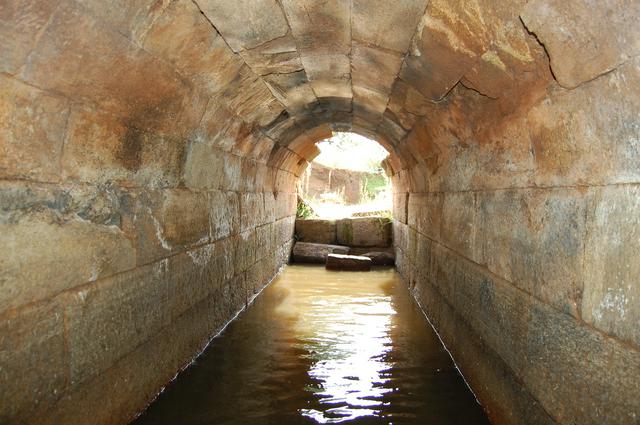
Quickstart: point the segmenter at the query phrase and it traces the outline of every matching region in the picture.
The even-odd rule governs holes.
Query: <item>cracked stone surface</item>
[[[319,151],[315,143],[337,131],[353,131],[375,139],[391,153],[383,164],[394,186],[393,240],[397,267],[447,345],[495,424],[636,424],[640,417],[640,365],[638,237],[640,230],[640,2],[631,0],[130,0],[4,0],[0,7],[0,244],[6,251],[0,260],[0,423],[127,423],[275,274],[290,256],[296,207],[296,181]]]

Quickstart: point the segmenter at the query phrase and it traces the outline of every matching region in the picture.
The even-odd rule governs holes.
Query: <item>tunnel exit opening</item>
[[[358,216],[379,216],[390,217],[392,208],[392,192],[391,181],[384,167],[384,163],[390,155],[384,147],[374,140],[352,132],[335,132],[332,136],[316,143],[320,154],[310,162],[298,182],[298,192],[306,207],[299,211],[302,218],[314,217],[318,218],[333,219]]]

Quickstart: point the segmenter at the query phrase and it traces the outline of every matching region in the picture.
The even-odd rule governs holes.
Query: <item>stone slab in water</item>
[[[366,271],[370,271],[372,264],[371,258],[360,256],[333,254],[328,254],[326,262],[326,268],[330,270]]]
[[[328,255],[332,253],[343,254],[348,254],[350,250],[348,247],[337,245],[321,244],[302,242],[297,242],[293,249],[293,261],[296,263],[316,263],[320,264],[325,263]]]
[[[364,257],[370,258],[372,261],[372,265],[381,266],[390,266],[394,265],[395,261],[395,257],[392,253],[386,252],[369,252],[362,255]]]

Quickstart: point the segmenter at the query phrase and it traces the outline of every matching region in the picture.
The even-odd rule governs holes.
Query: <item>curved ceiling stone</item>
[[[227,104],[234,113],[257,126],[278,146],[287,147],[289,143],[315,143],[314,137],[301,138],[303,134],[331,124],[332,129],[355,131],[378,140],[392,153],[395,168],[405,168],[424,159],[415,156],[419,151],[409,149],[408,140],[418,122],[423,121],[433,105],[443,102],[457,85],[476,92],[489,99],[504,103],[505,110],[513,106],[515,93],[533,80],[548,81],[548,62],[543,48],[522,23],[520,16],[526,2],[522,0],[496,1],[402,0],[391,6],[384,0],[241,0],[233,3],[223,0],[194,0],[204,15],[243,63],[226,92]],[[315,149],[298,146],[286,152],[309,160]]]

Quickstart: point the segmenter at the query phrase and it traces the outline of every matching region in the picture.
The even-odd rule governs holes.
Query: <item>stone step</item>
[[[362,256],[345,255],[332,253],[333,254],[328,254],[325,267],[330,270],[364,271],[370,271],[372,265],[372,261],[370,258]]]
[[[345,246],[313,243],[302,242],[298,242],[294,245],[293,252],[293,261],[296,263],[315,263],[322,264],[326,262],[328,255],[332,253],[341,254],[347,254],[350,252],[350,248]]]

